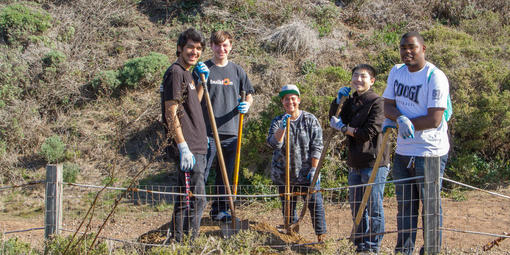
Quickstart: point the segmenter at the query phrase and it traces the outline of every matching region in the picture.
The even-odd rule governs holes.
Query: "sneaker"
[[[232,218],[230,214],[226,211],[221,211],[213,217],[213,220],[217,221],[230,222]]]

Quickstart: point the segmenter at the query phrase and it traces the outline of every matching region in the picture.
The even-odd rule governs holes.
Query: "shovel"
[[[241,148],[242,134],[243,124],[244,114],[240,112],[239,121],[238,132],[238,136],[236,152],[235,164],[233,180],[234,181],[233,188],[233,194],[237,196],[237,189],[239,172],[240,156]],[[246,99],[246,91],[241,91],[241,102],[244,102]]]
[[[284,223],[285,229],[286,229],[288,234],[291,234],[290,223],[291,214],[290,187],[290,118],[287,118],[286,132],[285,136],[286,150],[286,175],[285,179],[286,183],[285,188],[285,219]]]
[[[239,221],[236,217],[234,204],[228,176],[221,147],[221,144],[218,133],[214,114],[208,90],[207,85],[204,74],[200,74],[201,79],[204,87],[204,96],[206,100],[206,104],[208,112],[210,122],[214,137],[215,143],[217,150],[218,162],[220,166],[222,177],[229,201],[229,205],[231,212],[232,216],[232,220],[231,224],[220,224],[223,233],[223,229],[226,228],[225,237],[228,237],[238,232],[240,228],[239,224],[235,224],[239,222]],[[227,229],[230,227],[230,230]]]

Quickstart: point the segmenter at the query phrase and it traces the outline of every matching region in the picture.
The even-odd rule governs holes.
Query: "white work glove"
[[[192,170],[195,163],[195,158],[191,151],[190,151],[188,146],[186,142],[181,143],[177,144],[180,154],[180,167],[181,171],[185,172],[189,172]]]
[[[414,133],[415,131],[414,126],[410,120],[406,116],[402,115],[397,118],[398,127],[398,132],[401,137],[405,139],[408,138],[414,138]]]

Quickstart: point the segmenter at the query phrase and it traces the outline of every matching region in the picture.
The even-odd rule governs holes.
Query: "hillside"
[[[270,153],[263,143],[270,119],[281,110],[273,96],[284,83],[295,83],[304,91],[303,107],[318,116],[325,127],[328,103],[339,87],[348,84],[351,68],[359,63],[370,63],[378,69],[376,91],[382,93],[389,69],[399,61],[398,44],[402,32],[413,30],[422,32],[427,42],[427,58],[445,72],[450,81],[455,115],[450,125],[453,148],[446,175],[472,184],[491,183],[499,185],[510,177],[509,155],[510,133],[510,2],[502,0],[490,2],[461,0],[455,1],[346,1],[309,0],[268,1],[237,0],[177,1],[168,0],[118,1],[46,1],[7,1],[0,2],[0,153],[1,183],[22,183],[28,180],[41,179],[47,162],[64,162],[66,170],[80,182],[99,183],[112,178],[122,185],[148,162],[153,162],[143,177],[167,176],[172,166],[155,155],[162,140],[158,89],[162,71],[175,60],[176,36],[185,29],[192,26],[202,31],[207,38],[212,30],[225,29],[234,32],[235,38],[231,60],[244,67],[256,89],[255,102],[247,119],[243,165],[245,169],[244,184],[256,181],[253,173],[264,177]],[[326,166],[330,186],[342,183],[343,168],[339,171],[333,167],[344,162],[332,157]],[[211,56],[210,49],[205,49],[203,60]]]

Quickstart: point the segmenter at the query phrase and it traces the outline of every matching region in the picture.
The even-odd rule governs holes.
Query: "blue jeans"
[[[227,174],[229,179],[229,183],[231,184],[233,174],[237,144],[237,136],[220,135],[220,141],[222,149],[222,153],[224,158]],[[217,151],[215,142],[213,137],[208,137],[209,142],[209,146],[207,154],[207,162],[205,172],[205,181],[207,184],[207,181],[212,164],[215,158],[217,158]],[[229,201],[228,197],[221,197],[217,198],[212,198],[213,202],[211,212],[211,217],[222,211],[227,211],[229,208],[228,201]],[[217,162],[215,172],[216,170],[216,177],[215,182],[216,190],[216,194],[226,194],[220,166]]]
[[[385,223],[383,203],[384,191],[385,183],[373,185],[369,200],[363,212],[361,221],[356,231],[356,233],[364,236],[354,238],[354,245],[357,246],[357,251],[364,251],[379,252],[380,245],[384,235],[375,233],[383,233],[385,230]],[[363,184],[367,184],[372,172],[372,168],[364,168],[362,169],[350,169],[348,177],[348,182],[349,186]],[[349,199],[353,220],[354,222],[363,197],[365,187],[357,187],[355,188],[349,188]],[[388,166],[381,166],[378,170],[374,183],[378,183],[385,182],[389,171]]]
[[[395,190],[398,203],[397,226],[399,231],[395,251],[395,253],[412,254],[414,250],[416,235],[416,231],[418,219],[420,199],[423,205],[423,194],[424,190],[423,179],[414,180],[395,183]],[[424,176],[425,171],[424,166],[425,157],[415,157],[414,166],[411,165],[409,168],[411,157],[394,154],[393,177],[394,180],[418,176]],[[445,166],[448,158],[447,154],[440,157],[440,176],[443,177]],[[441,201],[439,201],[440,209],[440,226],[442,226],[442,214]],[[441,245],[441,232],[439,232],[439,245]],[[423,252],[423,247],[420,251],[421,255]],[[442,179],[440,179],[440,187]]]
[[[323,198],[321,192],[317,192],[310,195],[310,199],[308,204],[308,208],[310,212],[313,227],[316,235],[324,234],[327,232],[326,225],[325,216],[325,212],[323,204]],[[291,203],[290,207],[291,217],[290,223],[292,224],[298,222],[298,217],[296,205],[297,205],[297,196],[291,196]],[[295,186],[291,185],[291,192],[308,192],[308,186]],[[285,220],[285,196],[281,196],[282,213]],[[279,186],[279,194],[285,193],[285,186],[281,185],[283,186]],[[320,189],[319,185],[315,185],[315,189]],[[306,194],[301,197],[305,200],[306,198]]]

